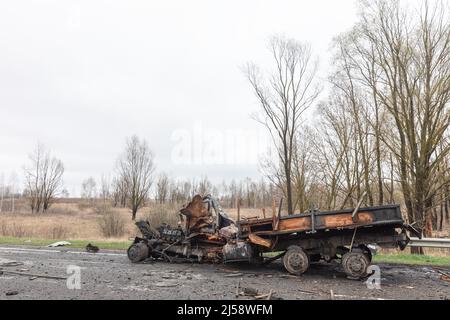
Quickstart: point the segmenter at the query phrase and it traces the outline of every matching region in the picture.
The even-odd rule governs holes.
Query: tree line
[[[267,158],[262,164],[267,176],[286,195],[289,213],[306,210],[311,202],[324,210],[355,206],[362,197],[364,206],[398,202],[405,204],[407,220],[430,236],[433,229],[442,229],[444,221],[449,219],[450,187],[450,12],[448,2],[421,1],[419,6],[412,6],[405,1],[376,0],[359,2],[359,20],[349,31],[339,35],[333,41],[333,69],[329,76],[329,88],[326,98],[318,99],[317,65],[308,45],[296,40],[277,36],[270,41],[269,49],[273,58],[273,73],[262,73],[253,63],[247,66],[246,73],[261,107],[259,121],[266,126],[273,139],[276,156]],[[314,120],[306,124],[304,112],[313,105],[318,105]]]

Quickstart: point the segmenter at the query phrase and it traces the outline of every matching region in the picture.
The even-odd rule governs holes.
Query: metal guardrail
[[[448,238],[422,238],[422,239],[411,237],[408,246],[415,247],[421,247],[440,248],[450,248],[450,239]]]

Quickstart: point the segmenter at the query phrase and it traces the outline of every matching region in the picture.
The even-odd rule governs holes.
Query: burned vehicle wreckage
[[[204,197],[197,195],[186,207],[180,210],[180,222],[177,229],[165,224],[157,227],[151,226],[146,220],[135,223],[143,235],[136,238],[128,250],[128,257],[133,262],[139,262],[148,259],[160,259],[170,262],[181,262],[185,261],[196,262],[231,263],[235,262],[266,263],[282,258],[284,266],[288,272],[297,275],[304,273],[312,262],[324,260],[329,262],[334,259],[339,259],[346,274],[354,278],[360,278],[367,275],[367,269],[371,262],[372,256],[369,244],[376,244],[381,247],[388,247],[404,249],[409,241],[406,230],[418,235],[418,231],[403,222],[399,206],[395,205],[327,211],[311,210],[305,213],[285,216],[281,216],[280,211],[269,218],[256,218],[234,221],[227,216],[216,200],[209,195]]]

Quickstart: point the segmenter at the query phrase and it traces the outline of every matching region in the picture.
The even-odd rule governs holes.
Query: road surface
[[[275,293],[274,297],[284,299],[330,299],[332,290],[335,299],[450,299],[450,283],[441,279],[441,275],[430,267],[380,264],[381,276],[381,289],[369,289],[364,281],[347,279],[337,263],[312,265],[307,273],[298,278],[287,274],[280,263],[275,263],[262,267],[243,265],[179,264],[159,262],[136,264],[129,263],[124,251],[106,251],[102,250],[98,253],[88,253],[82,250],[63,248],[43,248],[0,245],[0,277],[0,299],[236,299],[254,299],[245,295],[236,298],[236,289],[239,281],[240,288],[253,288],[263,295],[272,289]],[[450,268],[440,268],[449,274]]]

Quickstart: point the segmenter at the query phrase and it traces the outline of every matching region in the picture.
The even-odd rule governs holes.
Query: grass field
[[[386,263],[399,264],[420,265],[424,265],[445,266],[450,266],[450,256],[432,256],[424,255],[402,254],[379,254],[373,257],[373,263]]]

